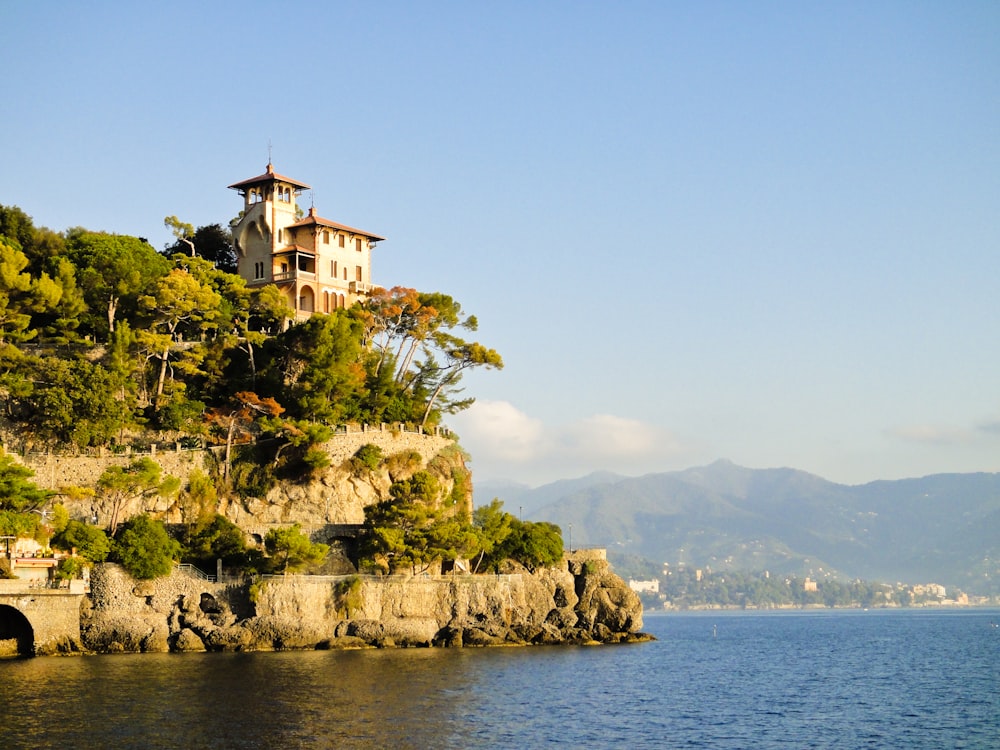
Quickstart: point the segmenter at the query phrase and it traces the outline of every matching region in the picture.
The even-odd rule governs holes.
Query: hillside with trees
[[[949,474],[848,486],[792,469],[748,469],[723,460],[706,466],[633,478],[602,474],[509,493],[526,512],[569,529],[576,545],[605,546],[623,574],[645,577],[661,576],[665,562],[674,571],[683,568],[723,574],[732,582],[734,572],[755,573],[758,579],[768,570],[775,580],[812,578],[826,583],[828,595],[836,582],[846,584],[857,580],[940,584],[972,594],[998,596],[1000,586],[1000,474]],[[485,483],[476,488],[488,498],[495,490]]]
[[[167,216],[177,241],[159,253],[143,238],[72,228],[60,233],[38,226],[16,206],[0,206],[0,442],[7,453],[130,454],[157,444],[220,448],[211,471],[194,473],[183,482],[162,474],[150,457],[107,469],[93,487],[60,487],[62,500],[98,495],[108,511],[97,529],[90,517],[67,518],[54,497],[31,483],[30,471],[7,456],[0,457],[0,531],[12,537],[43,536],[56,548],[75,549],[90,563],[111,554],[143,576],[158,572],[155,559],[223,560],[260,568],[241,531],[217,511],[230,500],[265,496],[278,482],[299,482],[326,469],[331,459],[321,447],[342,425],[397,425],[432,433],[447,415],[466,408],[474,401],[462,393],[462,376],[472,368],[501,369],[504,361],[496,351],[468,337],[477,330],[477,320],[449,295],[401,287],[375,289],[362,304],[298,321],[274,285],[249,287],[235,272],[237,258],[221,225],[196,228]],[[535,548],[530,528],[511,518],[487,541],[471,522],[470,484],[455,467],[434,473],[418,461],[370,455],[358,457],[361,469],[377,474],[377,498],[368,517],[367,560],[417,566],[442,557],[480,554],[483,567],[498,563],[482,549],[499,550],[509,536]],[[311,548],[307,535],[293,525],[264,539],[262,549],[286,571],[318,563],[326,550]],[[165,541],[156,528],[157,518],[125,517],[123,509],[149,499],[173,496],[189,508],[192,521]],[[526,556],[528,562],[552,557],[549,550]],[[551,534],[548,524],[536,528],[540,538]]]

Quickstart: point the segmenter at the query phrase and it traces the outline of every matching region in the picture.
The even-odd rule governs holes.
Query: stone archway
[[[311,313],[315,311],[314,293],[312,288],[308,286],[304,286],[300,289],[299,298],[298,310]]]
[[[21,656],[27,656],[34,655],[34,630],[30,622],[24,614],[14,607],[7,605],[0,604],[0,657]]]

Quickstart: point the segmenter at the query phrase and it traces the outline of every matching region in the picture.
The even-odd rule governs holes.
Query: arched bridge
[[[0,584],[0,656],[47,654],[76,651],[80,651],[80,607],[84,593],[81,587],[68,590],[64,589],[30,588],[26,582],[18,580],[2,580]]]

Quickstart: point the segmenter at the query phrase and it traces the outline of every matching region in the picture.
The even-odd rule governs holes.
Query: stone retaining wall
[[[173,475],[185,483],[194,470],[205,470],[209,454],[214,453],[220,461],[225,449],[221,445],[207,449],[189,450],[185,449],[159,450],[142,454],[69,455],[53,454],[28,454],[20,460],[36,473],[32,480],[41,488],[55,490],[70,486],[93,487],[108,466],[125,466],[144,456],[151,458],[161,466],[164,475]],[[323,446],[330,456],[332,466],[339,466],[354,455],[361,446],[368,444],[378,445],[385,456],[411,451],[420,453],[425,463],[455,441],[449,436],[425,434],[391,429],[387,424],[379,427],[358,426],[344,433],[337,433]]]

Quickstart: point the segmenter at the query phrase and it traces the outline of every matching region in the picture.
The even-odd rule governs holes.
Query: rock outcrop
[[[557,567],[532,572],[512,567],[501,575],[465,575],[429,577],[295,576],[266,578],[251,584],[229,585],[206,582],[176,570],[170,577],[139,583],[114,564],[95,566],[91,580],[91,600],[82,615],[81,632],[84,645],[92,651],[214,651],[411,646],[485,646],[572,643],[617,643],[649,639],[642,632],[642,607],[636,594],[600,560],[571,560]]]
[[[377,429],[366,427],[338,434],[320,447],[328,456],[329,466],[297,480],[280,481],[260,496],[223,499],[215,510],[249,533],[263,534],[270,527],[299,523],[312,529],[328,525],[361,524],[364,520],[364,507],[387,498],[392,481],[411,476],[416,470],[426,470],[438,480],[442,498],[451,494],[459,478],[468,476],[463,455],[453,438],[444,435],[404,432],[383,426]],[[42,488],[58,491],[67,486],[94,488],[103,471],[111,466],[126,466],[140,456],[108,454],[98,456],[30,454],[22,461],[35,472],[35,481]],[[174,476],[185,486],[194,472],[218,472],[224,448],[197,451],[165,450],[145,455],[159,464],[164,474]],[[125,501],[117,513],[121,522],[143,511],[169,524],[190,523],[203,510],[187,506],[176,496],[166,497],[139,495]],[[79,493],[79,497],[64,497],[62,501],[73,518],[89,520],[95,516],[103,522],[114,514],[113,502],[100,494]],[[364,445],[377,446],[385,458],[377,469],[358,471],[351,467],[351,457]],[[471,513],[471,482],[466,479],[462,501]]]

